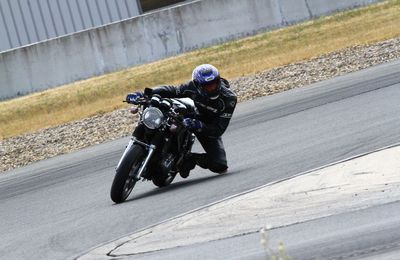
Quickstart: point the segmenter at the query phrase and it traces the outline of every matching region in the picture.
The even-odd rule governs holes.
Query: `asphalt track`
[[[229,175],[219,176],[197,168],[188,179],[177,178],[171,186],[163,189],[156,188],[150,183],[138,183],[128,201],[120,205],[114,205],[109,198],[109,191],[115,166],[128,139],[126,138],[85,149],[76,153],[60,156],[0,175],[0,259],[59,259],[72,258],[99,244],[124,236],[147,226],[234,194],[326,164],[399,142],[400,138],[400,62],[397,61],[302,88],[240,104],[224,139],[230,164]]]

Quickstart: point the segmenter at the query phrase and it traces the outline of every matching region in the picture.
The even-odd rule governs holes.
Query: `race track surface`
[[[59,259],[72,258],[98,245],[131,233],[147,226],[237,193],[320,166],[399,142],[400,138],[400,62],[398,61],[301,88],[239,104],[229,129],[223,136],[228,155],[230,175],[219,176],[202,169],[195,169],[188,179],[177,178],[171,186],[160,190],[148,182],[138,183],[128,201],[120,205],[113,204],[108,196],[115,166],[127,142],[125,138],[47,160],[0,175],[0,259]]]

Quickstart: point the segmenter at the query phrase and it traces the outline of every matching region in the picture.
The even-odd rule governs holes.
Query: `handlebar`
[[[122,102],[131,104],[136,105],[144,105],[149,103],[149,102],[148,98],[144,97],[145,98],[139,98],[137,101],[133,102],[124,100],[124,101]]]
[[[178,108],[173,106],[170,98],[162,98],[165,100],[169,100],[169,101],[171,104],[170,109],[169,107],[168,111],[165,110],[171,118],[175,119],[181,126],[184,116],[184,114],[180,113],[178,110]],[[124,100],[123,102],[139,106],[145,106],[150,105],[151,101],[151,97],[145,95],[144,97],[140,98],[139,98],[134,102]]]

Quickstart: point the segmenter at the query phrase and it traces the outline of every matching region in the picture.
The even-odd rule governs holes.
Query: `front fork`
[[[149,145],[145,143],[140,141],[133,137],[131,140],[134,143],[138,144],[144,147],[148,150],[148,153],[144,161],[141,165],[139,169],[135,175],[133,176],[131,176],[131,172],[129,176],[134,177],[136,180],[140,180],[140,179],[146,168],[148,163],[150,160],[155,151],[156,147],[153,143]]]
[[[156,147],[153,143],[149,145],[136,139],[135,137],[132,137],[127,146],[116,168],[117,169],[119,168],[122,161],[125,157],[134,144],[138,144],[147,150],[148,150],[147,156],[136,173],[132,171],[129,174],[129,176],[135,178],[135,180],[140,180],[141,177],[145,170],[148,163],[155,151]]]

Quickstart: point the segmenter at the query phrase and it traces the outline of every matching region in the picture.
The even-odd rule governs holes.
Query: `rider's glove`
[[[184,126],[190,130],[196,130],[198,131],[202,129],[204,125],[202,122],[196,119],[189,118],[185,118],[183,121]]]
[[[139,98],[143,98],[144,96],[145,95],[141,92],[135,92],[133,93],[129,93],[126,98],[126,102],[135,104],[138,100]]]

